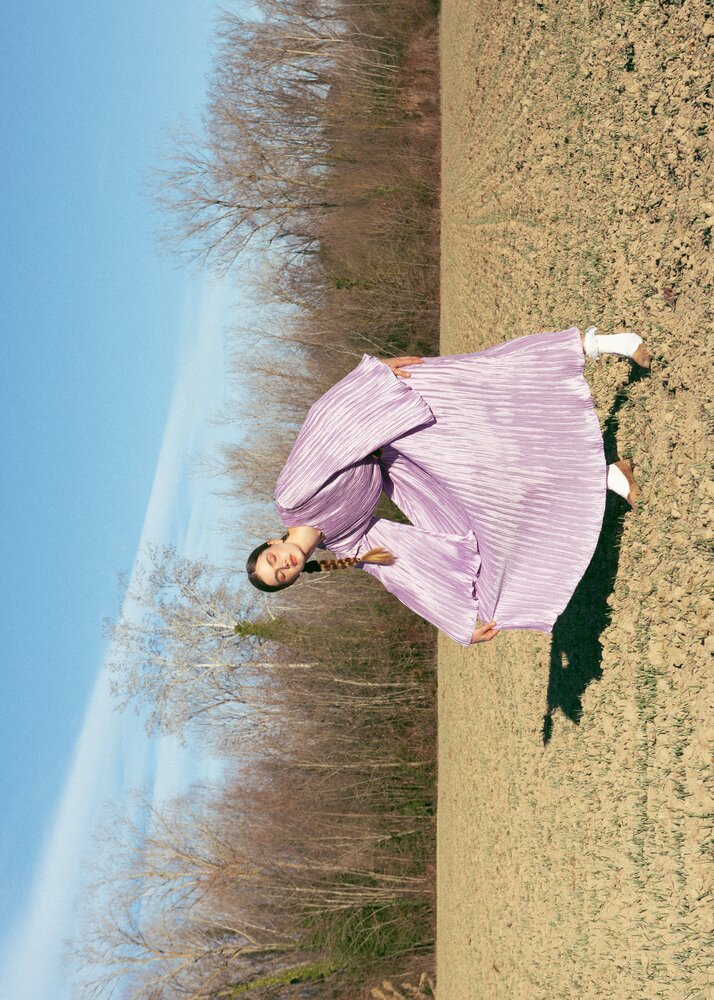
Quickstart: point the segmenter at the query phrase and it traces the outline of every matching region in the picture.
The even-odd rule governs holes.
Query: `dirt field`
[[[610,496],[601,542],[586,576],[551,636],[527,632],[501,633],[494,642],[465,649],[440,636],[437,987],[440,1000],[698,999],[712,996],[711,799],[714,687],[711,670],[711,601],[705,596],[713,487],[707,480],[707,383],[712,351],[712,296],[711,68],[714,63],[714,9],[703,2],[639,3],[442,0],[441,39],[443,135],[442,354],[479,349],[512,336],[595,323],[601,333],[634,329],[647,339],[655,356],[650,376],[638,377],[627,360],[609,357],[585,364],[609,457],[631,457],[644,494],[636,512]]]

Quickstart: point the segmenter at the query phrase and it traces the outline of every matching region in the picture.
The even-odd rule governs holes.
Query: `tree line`
[[[169,549],[149,548],[116,621],[108,622],[116,702],[149,706],[148,728],[181,734],[191,730],[226,761],[228,779],[222,789],[195,789],[160,813],[147,804],[148,822],[140,828],[117,817],[110,834],[119,863],[98,876],[85,933],[70,949],[87,997],[108,995],[117,983],[132,998],[431,996],[427,973],[433,970],[436,728],[435,632],[364,573],[326,574],[275,595],[244,596],[232,574]],[[256,416],[242,445],[228,448],[221,459],[248,514],[234,541],[238,567],[259,538],[275,534],[272,489],[304,413],[315,397],[354,366],[363,351],[386,355],[438,353],[439,148],[437,10],[429,0],[353,3],[334,0],[260,0],[255,18],[228,11],[220,19],[203,137],[176,135],[175,154],[160,172],[160,199],[168,212],[170,240],[194,259],[226,271],[255,254],[265,263],[254,293],[280,316],[280,329],[237,330],[232,372],[250,385]],[[276,420],[262,403],[282,377],[295,386]],[[383,496],[377,513],[403,520],[401,513]],[[388,994],[375,985],[388,972],[393,983]]]

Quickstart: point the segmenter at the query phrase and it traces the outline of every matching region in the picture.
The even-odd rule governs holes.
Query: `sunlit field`
[[[437,983],[441,1000],[554,1000],[558,998],[702,998],[711,982],[712,674],[711,601],[706,594],[711,505],[707,437],[711,384],[711,52],[714,22],[705,3],[473,3],[445,0],[441,13],[442,140],[443,144],[441,353],[476,350],[512,336],[596,324],[601,333],[634,329],[650,342],[654,358],[650,375],[637,375],[624,358],[585,362],[609,458],[630,457],[642,489],[640,508],[632,512],[610,493],[602,537],[589,570],[551,635],[504,632],[492,642],[465,650],[446,639],[439,642],[439,730]]]

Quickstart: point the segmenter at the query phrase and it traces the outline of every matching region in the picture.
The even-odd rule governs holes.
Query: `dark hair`
[[[262,591],[274,591],[282,588],[279,586],[271,586],[266,584],[255,575],[255,569],[257,560],[259,556],[264,550],[268,548],[268,543],[264,542],[253,550],[246,561],[246,570],[249,580],[253,586]]]
[[[297,579],[277,585],[269,585],[263,582],[255,573],[257,560],[261,553],[269,547],[269,543],[266,541],[254,549],[250,554],[246,563],[246,570],[249,580],[253,586],[262,591],[267,592],[272,592],[281,590],[292,585]],[[286,533],[280,537],[283,542],[287,540],[288,534]],[[307,567],[311,565],[309,562],[305,567],[305,571],[309,571]]]
[[[348,557],[322,561],[312,560],[307,562],[302,572],[309,573],[325,572],[337,569],[350,568],[364,562],[369,562],[389,564],[394,561],[394,557],[386,550],[378,548],[372,550],[360,557]],[[273,592],[281,590],[294,584],[300,576],[289,582],[275,585],[268,585],[261,580],[255,572],[257,559],[269,546],[269,542],[264,542],[251,552],[246,563],[246,570],[250,583],[259,590],[266,592]],[[286,541],[288,537],[288,532],[281,536],[281,541]]]

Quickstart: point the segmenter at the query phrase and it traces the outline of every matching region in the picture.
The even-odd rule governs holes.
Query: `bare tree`
[[[82,934],[66,944],[69,965],[79,973],[81,997],[107,997],[118,987],[133,1000],[153,1000],[186,997],[196,1000],[217,996],[222,989],[254,995],[289,978],[320,978],[331,967],[304,947],[300,933],[289,930],[290,917],[272,906],[271,863],[262,864],[251,857],[252,841],[244,836],[247,815],[219,806],[204,792],[194,788],[189,796],[177,799],[158,810],[145,801],[140,824],[116,815],[106,827],[103,863],[97,870],[84,906]]]
[[[127,589],[121,613],[116,622],[106,621],[106,630],[112,643],[108,666],[114,675],[112,689],[122,708],[130,703],[150,705],[147,729],[176,732],[181,735],[190,721],[202,721],[207,715],[211,723],[230,724],[249,733],[257,724],[255,708],[261,703],[256,666],[264,663],[279,622],[278,618],[259,620],[228,575],[205,562],[178,557],[175,547],[147,546],[145,562],[140,565]]]
[[[365,574],[319,574],[297,587],[250,603],[230,576],[203,562],[184,560],[171,548],[149,550],[116,623],[109,623],[117,697],[151,709],[150,727],[179,732],[194,723],[225,755],[230,784],[209,804],[194,793],[161,814],[149,810],[146,828],[115,824],[125,846],[116,845],[120,864],[99,880],[84,964],[93,969],[95,997],[121,981],[135,998],[283,997],[291,980],[316,986],[343,961],[347,925],[360,961],[384,927],[416,927],[418,949],[430,947],[433,878],[435,714],[432,631]],[[429,0],[368,3],[337,0],[259,0],[260,22],[227,13],[222,20],[205,139],[184,135],[163,178],[163,198],[177,214],[179,239],[188,238],[196,254],[225,269],[250,248],[274,264],[263,276],[263,300],[277,302],[281,311],[232,359],[236,377],[257,387],[248,437],[224,454],[242,503],[254,497],[250,516],[262,525],[276,476],[309,402],[350,369],[363,349],[378,354],[432,353],[438,331],[438,105],[436,23]],[[263,404],[266,384],[285,390],[279,415]]]
[[[413,831],[414,817],[381,815],[345,801],[345,791],[354,784],[350,771],[315,774],[309,769],[281,764],[269,756],[240,780],[225,787],[219,797],[213,789],[197,788],[158,809],[144,799],[138,821],[115,815],[106,826],[103,845],[85,901],[81,934],[67,946],[69,962],[82,975],[82,997],[103,997],[118,985],[133,1000],[214,997],[222,990],[257,996],[290,981],[319,981],[336,971],[339,963],[315,949],[314,920],[342,917],[425,899],[429,892],[425,876],[409,872],[398,843]]]
[[[335,208],[357,202],[385,177],[384,162],[375,143],[376,133],[392,132],[404,126],[392,99],[398,65],[395,41],[383,34],[388,18],[359,28],[358,15],[365,21],[365,11],[325,0],[259,0],[260,18],[255,20],[234,12],[224,12],[220,23],[216,64],[211,88],[205,142],[193,135],[174,135],[175,153],[170,164],[159,173],[159,201],[180,217],[179,241],[189,244],[195,256],[213,261],[222,270],[228,269],[258,233],[264,233],[269,243],[280,240],[291,256],[318,253],[321,221]],[[360,173],[342,171],[339,184],[333,184],[330,173],[337,164],[346,167],[359,163],[364,167]]]

